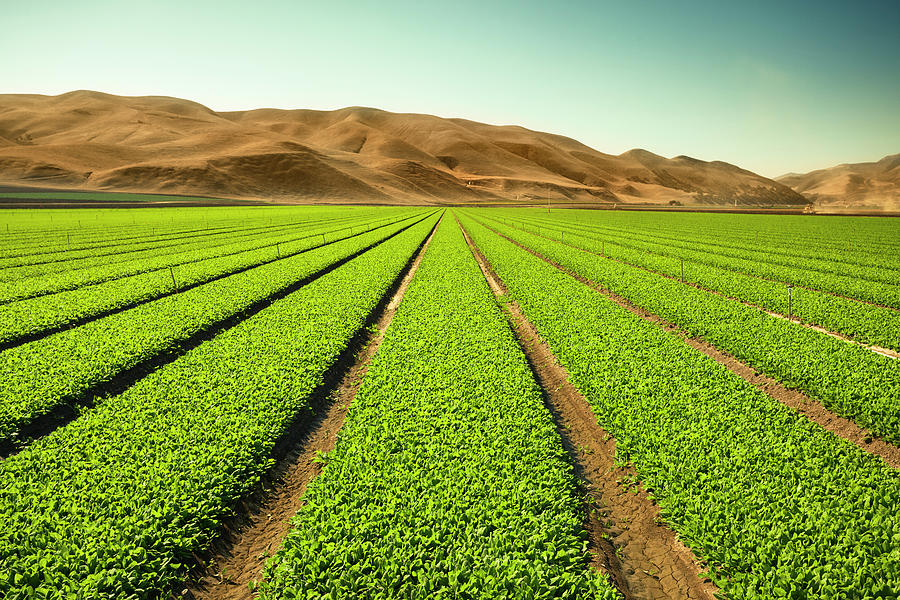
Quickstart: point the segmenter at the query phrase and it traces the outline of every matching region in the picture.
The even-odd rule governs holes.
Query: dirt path
[[[708,581],[700,578],[701,567],[689,549],[680,542],[674,532],[661,523],[658,508],[640,485],[629,483],[635,476],[634,469],[614,467],[615,440],[600,426],[587,401],[568,380],[568,375],[515,302],[507,302],[506,314],[521,346],[544,391],[545,401],[557,424],[557,429],[570,456],[585,497],[585,528],[588,532],[592,566],[608,573],[626,600],[649,600],[678,598],[712,600],[716,588]],[[463,229],[467,241],[495,295],[505,294],[505,287]]]
[[[860,346],[880,355],[895,359],[900,359],[900,352],[890,349],[857,341],[843,334],[829,330],[820,326],[805,322],[796,317],[789,318],[785,315],[760,306],[706,287],[696,282],[689,282],[683,281],[684,284],[727,299],[758,309],[773,317],[785,319],[803,327],[825,334],[848,343]],[[545,235],[528,231],[529,234],[596,256],[651,273],[668,279],[681,281],[678,277],[607,255],[591,251]],[[895,311],[900,310],[894,307],[883,305],[824,291],[797,285],[792,287],[826,294],[841,298]],[[734,271],[739,274],[774,283],[785,283],[779,281],[741,272]],[[498,235],[508,238],[488,225],[483,225]]]
[[[216,600],[250,600],[253,596],[250,586],[253,581],[261,578],[266,559],[277,551],[290,529],[289,521],[303,505],[302,496],[309,482],[322,471],[320,464],[313,461],[318,453],[331,451],[359,386],[433,237],[436,225],[412,261],[389,300],[381,306],[373,329],[366,329],[365,334],[351,353],[352,360],[331,381],[337,381],[315,395],[321,396],[313,418],[305,422],[304,430],[287,454],[276,465],[270,477],[270,488],[252,505],[244,504],[239,516],[216,544],[198,581],[189,583],[182,597]]]
[[[729,369],[772,398],[796,410],[826,430],[856,445],[865,451],[880,457],[893,468],[900,468],[900,448],[877,437],[853,421],[835,414],[818,401],[795,389],[788,388],[775,379],[762,374],[752,367],[701,339],[693,337],[679,327],[636,305],[596,283],[556,263],[537,252],[491,229],[496,234],[548,263],[598,292],[605,295],[624,308],[644,319],[658,324],[667,331],[679,337],[691,346]]]

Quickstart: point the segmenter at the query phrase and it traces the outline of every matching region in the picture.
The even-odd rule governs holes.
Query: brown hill
[[[514,126],[497,126],[420,114],[397,114],[370,108],[353,107],[332,111],[262,109],[236,112],[216,112],[190,101],[166,97],[124,97],[79,90],[58,96],[0,95],[0,182],[80,189],[155,192],[302,201],[451,202],[541,201],[550,198],[576,203],[667,202],[756,205],[805,203],[806,199],[786,186],[726,163],[702,161],[683,156],[667,159],[643,150],[632,150],[618,156],[601,153],[573,139]]]
[[[831,208],[847,207],[858,208],[877,208],[894,211],[900,211],[900,154],[887,156],[876,162],[844,164],[803,174],[792,173],[777,178],[778,181],[807,196],[818,205]]]

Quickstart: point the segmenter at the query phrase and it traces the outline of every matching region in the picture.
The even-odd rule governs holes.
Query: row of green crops
[[[46,251],[53,252],[97,244],[104,245],[117,240],[138,240],[181,233],[235,229],[270,224],[284,224],[304,219],[318,220],[323,214],[333,212],[337,207],[330,206],[316,207],[259,206],[250,208],[192,207],[169,207],[163,210],[105,209],[46,209],[38,210],[0,209],[0,257],[35,254]],[[368,208],[342,207],[345,212],[350,213]]]
[[[173,247],[163,248],[147,257],[140,256],[120,261],[105,257],[97,265],[80,268],[76,265],[58,272],[26,277],[16,277],[14,272],[8,275],[14,279],[7,281],[0,293],[0,302],[5,303],[64,291],[132,275],[194,263],[212,258],[232,256],[244,252],[260,249],[267,249],[274,253],[278,243],[293,244],[308,247],[313,244],[351,235],[352,226],[369,227],[397,219],[396,215],[386,216],[372,216],[367,220],[355,220],[348,223],[306,226],[302,231],[289,231],[280,236],[258,235],[249,240],[240,239],[221,244],[214,239],[182,251]],[[54,263],[54,268],[64,266],[68,263]]]
[[[21,426],[64,403],[80,399],[87,391],[113,379],[122,372],[173,349],[193,336],[212,330],[257,304],[287,291],[315,273],[368,248],[413,225],[413,221],[407,220],[402,222],[285,259],[273,262],[117,313],[113,315],[0,352],[0,440],[9,440]]]
[[[900,270],[900,263],[895,256],[885,256],[883,246],[853,246],[853,240],[843,240],[831,245],[823,245],[816,240],[812,242],[798,238],[791,223],[787,221],[769,224],[776,231],[754,232],[746,229],[714,230],[702,236],[685,229],[673,231],[659,227],[652,229],[624,229],[647,237],[651,241],[690,247],[695,244],[712,252],[743,256],[748,253],[760,256],[765,262],[778,262],[782,264],[794,264],[788,259],[797,258],[821,261],[815,269],[830,272],[836,268],[841,269],[850,264],[888,272]],[[855,220],[848,234],[857,239],[861,230],[865,230],[866,221]],[[595,231],[603,228],[596,220],[593,227]]]
[[[663,517],[695,552],[707,560],[714,581],[731,600],[801,598],[856,600],[899,597],[900,587],[900,475],[877,458],[824,430],[766,395],[654,323],[645,321],[540,259],[466,218],[464,224],[508,289],[591,404],[601,425],[617,439],[617,461],[633,463],[645,486],[661,506]]]
[[[309,396],[355,334],[361,331],[374,307],[389,290],[437,220],[435,215],[277,302],[138,382],[135,386],[84,414],[80,418],[0,464],[0,596],[8,600],[39,598],[158,598],[185,570],[185,564],[207,544],[237,499],[254,486],[271,466],[273,446],[295,419],[305,420]]]
[[[173,234],[166,232],[158,236],[125,240],[111,240],[95,244],[90,247],[67,247],[51,252],[44,250],[28,254],[0,259],[0,275],[6,280],[16,277],[35,276],[51,273],[62,269],[64,264],[69,268],[83,268],[111,260],[126,260],[194,249],[230,242],[262,233],[275,232],[306,224],[305,222],[272,225],[238,228],[203,229],[186,232],[178,232]]]
[[[42,274],[40,269],[52,269],[59,266],[55,263],[66,262],[72,266],[89,266],[103,257],[129,258],[132,253],[141,253],[145,255],[155,253],[165,253],[169,247],[183,247],[188,244],[201,245],[209,240],[226,239],[237,236],[250,235],[263,228],[257,227],[249,228],[223,228],[211,230],[203,229],[187,231],[167,232],[158,236],[126,239],[122,241],[117,240],[99,241],[89,246],[73,246],[70,239],[64,247],[51,251],[36,248],[30,253],[21,252],[15,255],[0,258],[0,275],[7,279],[12,279],[6,272],[27,276],[33,273],[25,267],[34,267],[34,274]],[[271,229],[289,227],[286,225]]]
[[[571,228],[591,237],[602,237],[615,241],[622,246],[647,250],[654,253],[768,277],[783,272],[773,270],[781,267],[788,269],[782,273],[794,273],[795,284],[805,280],[813,287],[817,277],[836,275],[858,281],[859,285],[878,283],[889,284],[886,289],[895,289],[900,280],[900,266],[894,256],[886,260],[872,259],[884,264],[874,265],[860,264],[859,259],[847,263],[843,256],[847,251],[847,247],[837,251],[823,252],[816,256],[804,256],[796,251],[792,253],[790,244],[781,248],[764,247],[758,248],[730,243],[726,240],[713,240],[703,237],[689,235],[684,237],[671,235],[666,232],[641,232],[628,229],[624,230],[570,221],[566,216],[559,218],[544,215],[539,218],[525,218],[531,225]],[[840,280],[832,279],[827,287],[840,290]]]
[[[187,232],[170,233],[166,231],[163,235],[121,241],[111,240],[88,248],[66,249],[55,252],[41,251],[37,253],[11,258],[0,259],[0,279],[5,280],[50,274],[61,270],[82,269],[115,259],[119,262],[194,250],[205,250],[251,238],[282,235],[294,231],[301,231],[316,227],[326,230],[339,230],[340,226],[347,227],[356,222],[372,221],[381,218],[387,218],[409,209],[348,211],[343,209],[334,209],[333,213],[320,213],[315,221],[298,214],[294,220],[287,222],[252,224],[236,228],[204,229]]]
[[[183,262],[171,269],[158,268],[135,275],[114,278],[97,284],[0,305],[0,344],[13,345],[19,340],[35,334],[129,307],[251,268],[283,259],[328,244],[392,225],[402,219],[414,219],[421,216],[421,211],[395,214],[390,220],[355,221],[346,228],[335,231],[328,226],[321,228],[311,227],[302,232],[280,237],[269,237],[222,252],[212,258],[198,257],[195,253],[193,262]],[[174,256],[153,259],[154,264],[182,260]],[[121,272],[123,265],[112,265],[109,269]]]
[[[188,238],[232,233],[246,228],[239,223],[210,226],[191,223],[150,228],[145,231],[143,227],[126,231],[120,231],[104,229],[89,230],[82,228],[69,229],[60,234],[56,233],[30,232],[16,236],[0,234],[0,259],[3,266],[40,262],[63,255],[75,255],[83,252],[86,257],[92,252],[99,253],[108,250],[115,250],[122,246],[137,246]],[[249,226],[255,229],[260,224],[254,223]]]
[[[811,289],[797,288],[791,290],[790,307],[787,286],[783,283],[762,279],[735,271],[688,261],[682,263],[679,259],[616,243],[613,239],[601,238],[594,235],[582,235],[579,230],[540,225],[539,234],[580,248],[660,273],[681,279],[683,272],[684,281],[786,315],[790,312],[792,316],[853,338],[858,341],[900,350],[900,311],[870,304]],[[508,223],[515,227],[521,224],[517,221],[490,219],[493,224]],[[528,225],[527,230],[533,231],[534,227]],[[486,217],[493,217],[489,212]]]
[[[166,256],[172,254],[186,254],[192,251],[199,253],[216,249],[221,246],[238,244],[269,236],[288,235],[295,231],[308,230],[311,224],[304,222],[286,225],[246,228],[242,230],[228,230],[213,232],[199,232],[166,239],[156,239],[152,242],[134,243],[68,252],[52,253],[7,259],[0,272],[0,278],[5,281],[30,277],[46,276],[69,270],[83,269],[113,263],[120,263]],[[328,221],[320,221],[324,226]]]
[[[613,291],[623,297],[719,348],[789,386],[798,388],[818,399],[828,408],[855,421],[895,444],[900,443],[900,362],[785,320],[770,316],[760,310],[656,274],[575,249],[553,241],[492,222],[496,230],[563,266]]]
[[[602,231],[638,233],[659,240],[680,240],[727,248],[755,251],[776,255],[825,260],[900,271],[900,224],[895,219],[848,217],[821,217],[776,215],[598,211],[583,211],[555,210],[549,215],[544,211],[532,209],[518,209],[499,212],[526,217],[555,220]]]
[[[311,483],[290,534],[266,571],[264,598],[521,598],[615,598],[617,594],[605,575],[587,569],[584,532],[571,468],[527,362],[453,219],[445,218],[426,253],[370,367],[322,474]]]

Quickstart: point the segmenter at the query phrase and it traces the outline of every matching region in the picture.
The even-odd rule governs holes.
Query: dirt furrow
[[[826,430],[856,445],[865,451],[880,457],[893,468],[900,468],[900,448],[881,439],[851,420],[833,413],[820,402],[798,390],[789,388],[773,378],[760,373],[756,369],[700,338],[693,337],[690,333],[652,313],[632,303],[627,299],[612,292],[608,289],[558,264],[539,253],[491,229],[491,231],[548,263],[598,292],[605,295],[624,308],[644,319],[658,324],[670,333],[679,337],[692,347],[726,367],[772,398],[794,409]]]
[[[636,474],[631,467],[617,467],[614,462],[616,442],[598,423],[587,401],[569,381],[567,373],[514,301],[505,303],[506,316],[543,390],[546,405],[553,415],[560,435],[575,468],[585,499],[585,528],[589,535],[591,566],[608,573],[626,600],[649,600],[679,598],[711,600],[716,589],[709,580],[701,578],[701,567],[691,552],[660,519],[659,509],[640,484],[633,483]],[[497,295],[506,294],[505,287],[463,228],[465,237],[493,292]]]
[[[697,282],[681,281],[684,284],[724,298],[761,310],[774,317],[789,320],[793,323],[867,349],[875,353],[894,359],[900,359],[900,352],[890,349],[857,341],[843,334],[829,330],[820,326],[805,322],[798,318],[785,315],[735,297],[723,293],[704,286]],[[591,251],[555,238],[528,231],[532,235],[596,256],[651,273],[668,279],[682,281],[678,277],[603,254]],[[899,310],[894,307],[874,303],[798,285],[792,286],[810,291],[819,292],[869,305],[892,310]],[[740,274],[775,283],[785,283],[779,281],[741,272]],[[505,236],[488,225],[484,226],[499,235]]]
[[[207,560],[180,594],[184,597],[214,600],[248,600],[254,596],[250,586],[261,578],[266,560],[277,551],[290,529],[289,521],[303,505],[302,496],[308,485],[322,470],[317,455],[332,450],[358,388],[398,308],[439,224],[439,220],[395,286],[373,313],[369,324],[351,344],[322,387],[313,394],[314,416],[294,428],[286,454],[277,463],[269,477],[268,488],[249,503],[242,505],[238,515],[224,530]]]

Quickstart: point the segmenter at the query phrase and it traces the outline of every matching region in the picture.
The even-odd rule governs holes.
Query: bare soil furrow
[[[201,561],[193,579],[180,592],[182,597],[215,600],[248,600],[254,596],[250,585],[261,578],[266,559],[277,551],[290,529],[290,520],[303,505],[302,497],[308,485],[321,471],[321,465],[316,460],[317,455],[332,450],[358,388],[366,372],[438,226],[439,221],[395,284],[372,314],[367,325],[360,332],[325,378],[325,383],[313,393],[311,403],[314,412],[311,419],[306,415],[292,429],[274,453],[279,458],[263,489],[239,508],[237,516],[226,525],[206,560]]]
[[[701,577],[701,566],[691,552],[661,520],[659,509],[640,484],[633,483],[636,474],[631,467],[616,467],[615,460],[616,441],[599,424],[587,401],[570,382],[566,371],[514,300],[504,303],[507,318],[544,392],[545,403],[556,421],[559,434],[570,457],[584,494],[585,507],[584,526],[588,533],[592,567],[609,573],[617,587],[627,600],[686,599],[712,599],[716,589],[710,581]],[[463,228],[466,239],[492,290],[498,296],[506,293],[505,287]]]
[[[598,292],[605,295],[624,308],[644,319],[658,324],[670,333],[679,337],[691,346],[729,369],[772,398],[794,409],[826,430],[856,445],[863,450],[881,458],[893,468],[900,468],[900,448],[879,438],[853,421],[832,412],[820,402],[798,390],[789,388],[773,378],[760,373],[756,369],[700,338],[694,337],[690,333],[616,294],[604,287],[558,264],[535,251],[491,229],[496,234],[536,256]]]

